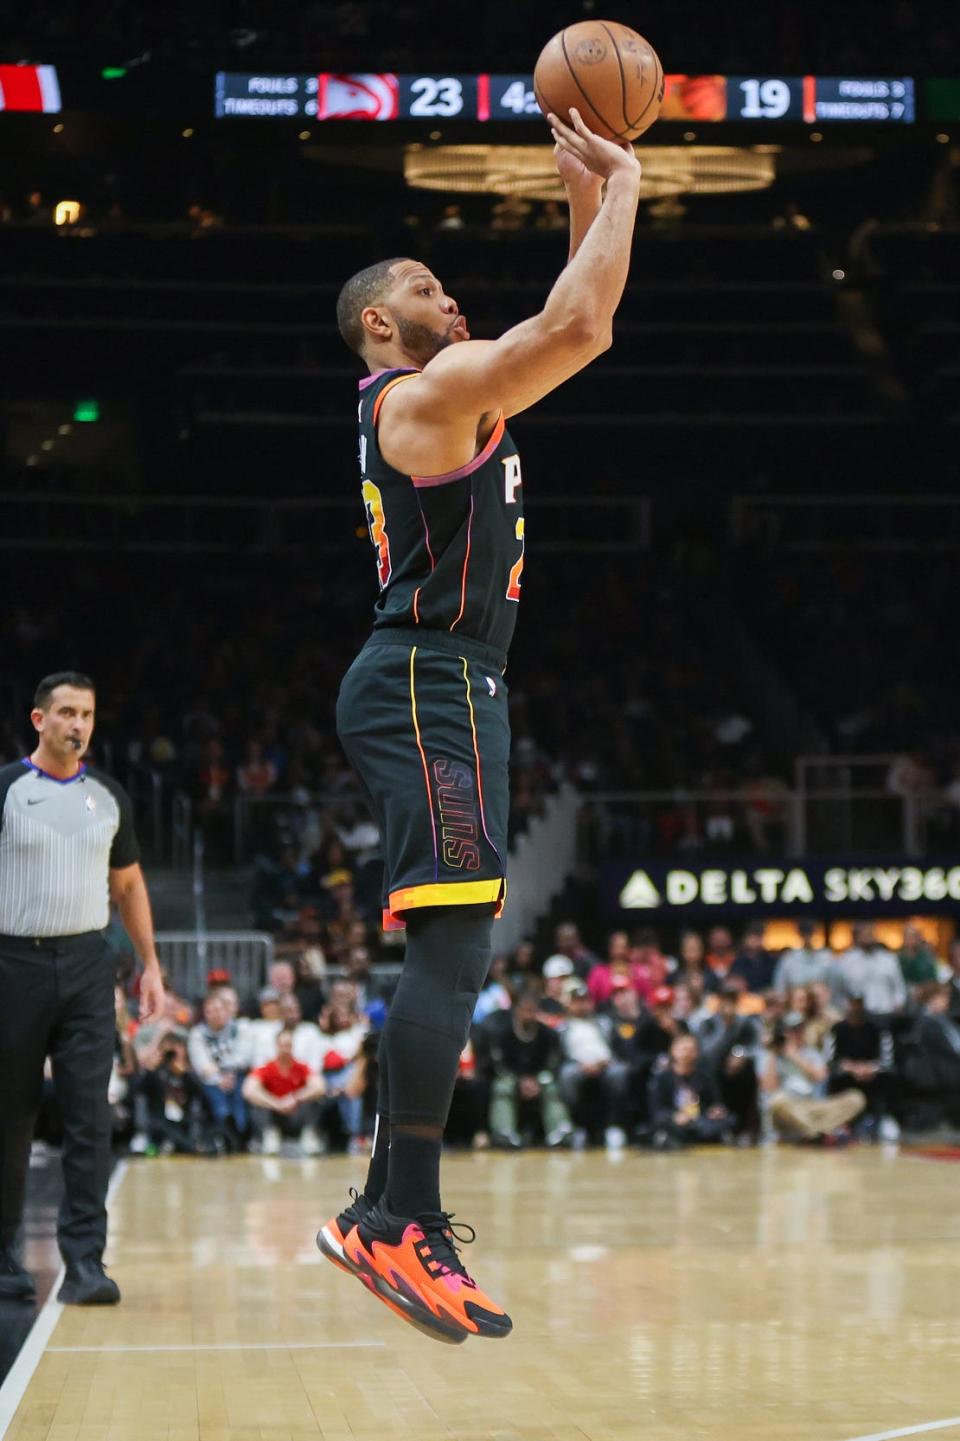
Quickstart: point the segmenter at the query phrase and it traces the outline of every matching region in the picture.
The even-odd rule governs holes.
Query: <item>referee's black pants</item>
[[[56,1098],[63,1128],[64,1195],[58,1218],[58,1242],[65,1263],[102,1256],[106,1239],[106,1196],[111,1164],[111,1119],[107,1093],[115,1046],[114,963],[100,931],[78,936],[37,940],[0,936],[0,1246],[14,1246],[21,1225],[33,1129],[41,1101],[45,1057],[51,1057]]]

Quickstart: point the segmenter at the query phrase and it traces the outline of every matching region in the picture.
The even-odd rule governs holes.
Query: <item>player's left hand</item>
[[[165,995],[159,967],[152,967],[145,970],[141,979],[139,994],[139,1019],[143,1022],[155,1019],[163,1013]]]

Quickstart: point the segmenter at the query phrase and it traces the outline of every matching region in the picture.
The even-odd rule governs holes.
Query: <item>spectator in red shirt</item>
[[[606,1007],[610,1000],[616,979],[621,977],[645,1000],[651,989],[647,972],[643,967],[631,960],[629,940],[626,932],[616,931],[609,937],[607,961],[598,963],[590,970],[587,981],[587,987],[595,1005],[599,1008]]]
[[[277,1037],[275,1058],[250,1072],[243,1083],[243,1094],[250,1107],[252,1130],[263,1154],[274,1155],[279,1152],[284,1135],[297,1139],[305,1156],[319,1154],[320,1146],[316,1128],[316,1102],[325,1094],[323,1079],[293,1055],[295,1025],[286,1023]]]
[[[631,962],[637,967],[645,979],[649,992],[666,984],[670,967],[676,963],[669,961],[661,949],[658,935],[652,928],[644,927],[635,932],[630,953]]]

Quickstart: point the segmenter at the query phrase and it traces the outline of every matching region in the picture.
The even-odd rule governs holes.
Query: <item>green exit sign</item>
[[[73,416],[74,421],[80,423],[91,423],[99,421],[101,417],[99,400],[88,398],[76,401]]]

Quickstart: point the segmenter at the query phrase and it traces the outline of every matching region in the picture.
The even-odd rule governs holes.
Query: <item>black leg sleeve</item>
[[[449,1110],[460,1057],[468,1036],[476,1000],[488,972],[491,957],[493,920],[489,906],[428,908],[408,913],[405,963],[385,1027],[383,1045],[389,1076],[390,1125],[444,1126]]]

